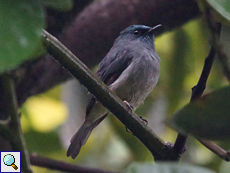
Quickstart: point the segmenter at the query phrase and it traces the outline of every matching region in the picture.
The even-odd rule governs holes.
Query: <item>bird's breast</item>
[[[144,100],[151,91],[156,84],[158,80],[159,76],[159,60],[152,55],[150,56],[146,56],[134,58],[133,59],[129,66],[125,69],[116,81],[109,86],[109,88],[117,94],[122,100],[126,100],[127,101],[135,108],[137,108]]]

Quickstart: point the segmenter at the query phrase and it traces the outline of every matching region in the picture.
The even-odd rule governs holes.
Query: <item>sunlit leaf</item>
[[[32,54],[37,48],[40,44],[41,40],[41,29],[44,28],[44,14],[43,7],[37,1],[23,0],[18,1],[8,0],[1,0],[0,3],[0,57],[0,73],[7,70],[14,68],[24,61],[30,58]]]
[[[200,99],[189,104],[177,112],[169,119],[167,123],[174,129],[186,135],[191,134],[195,136],[210,139],[223,139],[230,138],[230,100],[229,102],[230,96],[230,87],[227,87],[213,92],[205,96]]]
[[[181,164],[169,163],[157,163],[156,165],[152,164],[134,163],[128,167],[128,169],[127,173],[216,173],[212,171],[204,168],[199,167],[186,164],[180,165]]]
[[[25,104],[25,108],[29,117],[30,117],[30,124],[36,131],[45,132],[52,131],[62,124],[65,120],[67,115],[67,111],[66,107],[62,102],[46,97],[30,97]]]

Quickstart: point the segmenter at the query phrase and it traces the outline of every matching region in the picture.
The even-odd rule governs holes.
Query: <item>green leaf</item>
[[[52,153],[53,152],[57,151],[61,151],[62,147],[60,143],[59,138],[57,132],[53,131],[53,132],[42,133],[31,130],[24,134],[26,143],[27,144],[27,148],[30,153],[35,152],[42,154]]]
[[[198,137],[217,140],[230,138],[230,100],[229,102],[230,96],[230,87],[226,87],[215,91],[202,97],[202,98],[196,101],[190,103],[180,110],[173,115],[167,122],[171,127],[181,133],[186,135],[191,134]]]
[[[17,1],[13,0],[1,0],[0,3],[0,63],[0,73],[14,68],[24,61],[30,58],[35,50],[41,45],[41,31],[44,26],[44,11],[42,5],[36,2],[38,1],[24,0]]]
[[[73,1],[71,0],[39,0],[42,4],[51,8],[63,11],[66,11],[71,10],[71,9],[73,5]]]
[[[228,0],[206,0],[207,2],[219,15],[226,20],[230,21],[230,1]]]
[[[128,168],[128,169],[127,173],[216,173],[212,171],[207,169],[195,166],[194,166],[187,164],[179,165],[181,164],[169,163],[157,163],[156,165],[149,163],[141,164],[143,163],[132,163]]]

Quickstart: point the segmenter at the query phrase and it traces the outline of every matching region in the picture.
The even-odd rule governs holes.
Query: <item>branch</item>
[[[31,155],[30,158],[31,164],[35,166],[44,167],[50,169],[61,171],[67,172],[84,173],[117,173],[119,172],[104,171],[106,170],[95,169],[83,167],[78,166],[71,164],[66,163],[62,161],[58,161],[51,159],[43,157],[37,156],[35,156]]]
[[[56,28],[54,32],[62,42],[68,48],[84,63],[89,67],[92,67],[99,63],[108,51],[112,45],[114,40],[121,30],[132,24],[143,24],[153,26],[160,23],[163,25],[163,32],[169,31],[182,25],[188,21],[197,17],[201,14],[196,2],[193,0],[148,0],[144,1],[124,0],[120,1],[114,0],[102,0],[98,1],[95,1],[89,5],[80,13],[75,17],[71,25],[68,26],[63,33],[61,28],[56,34],[57,29],[55,25],[50,24],[49,31],[51,31],[51,28]],[[41,93],[60,83],[72,78],[71,76],[66,74],[64,70],[48,55],[44,55],[44,56],[36,60],[25,63],[13,72],[13,74],[16,86],[17,95],[19,106],[22,105],[29,96]],[[56,20],[47,20],[50,22],[59,23],[60,15],[52,16]],[[64,23],[60,23],[61,26]]]
[[[21,160],[22,170],[26,173],[32,173],[29,162],[27,150],[26,150],[24,138],[21,130],[20,117],[18,114],[18,108],[16,98],[15,90],[13,81],[8,74],[3,74],[0,76],[1,80],[0,80],[4,86],[5,89],[4,94],[4,99],[3,99],[6,105],[7,113],[8,116],[9,114],[11,118],[9,122],[9,127],[11,134],[10,132],[9,138],[11,138],[11,141],[10,141],[13,151],[21,151]],[[7,128],[3,129],[5,130],[9,129]]]
[[[192,88],[192,93],[191,102],[197,100],[199,98],[200,98],[204,91],[206,87],[207,80],[211,70],[216,53],[216,51],[214,47],[215,46],[211,46],[211,47],[210,51],[208,55],[205,59],[205,61],[203,69],[201,75],[197,84],[197,85]]]
[[[230,152],[225,150],[213,142],[208,140],[202,139],[197,138],[198,141],[211,151],[217,155],[222,159],[226,161],[230,161]]]
[[[213,64],[214,58],[216,54],[215,48],[212,46],[208,55],[205,59],[205,61],[203,69],[201,75],[197,84],[197,85],[192,88],[192,94],[190,102],[195,101],[195,100],[200,98],[202,94],[206,87],[206,83],[211,70],[212,64]],[[179,153],[184,151],[186,147],[185,148],[186,139],[187,141],[187,136],[184,135],[179,133],[176,140],[174,145],[174,149]]]
[[[55,38],[45,31],[43,31],[44,44],[48,53],[54,58],[72,75],[77,79],[107,108],[140,140],[149,150],[152,154],[156,160],[177,160],[178,156],[174,151],[175,150],[170,150],[168,146],[163,140],[153,133],[151,129],[146,126],[135,113],[130,112],[130,110],[117,96],[112,93],[106,85],[102,82],[79,60],[63,45]]]
[[[205,12],[205,18],[207,22],[207,24],[211,32],[212,45],[210,49],[210,51],[208,55],[205,59],[205,61],[203,69],[197,85],[192,88],[192,94],[190,102],[194,101],[198,99],[202,96],[204,89],[205,91],[207,81],[218,49],[218,43],[220,35],[221,29],[221,24],[217,23],[213,21],[213,17],[210,11],[211,10],[207,8]],[[197,138],[198,141],[211,151],[226,161],[230,161],[230,152],[223,149],[219,146],[213,142],[208,140]],[[176,150],[180,151],[184,149],[187,138],[188,137],[181,134],[178,134],[174,147]]]

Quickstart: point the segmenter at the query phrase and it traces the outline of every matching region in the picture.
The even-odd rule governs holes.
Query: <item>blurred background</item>
[[[125,126],[115,117],[111,114],[94,130],[88,141],[81,151],[78,157],[74,160],[66,157],[66,151],[72,136],[84,120],[87,97],[87,90],[76,80],[71,80],[63,84],[55,87],[45,93],[30,97],[21,108],[22,116],[21,122],[28,149],[30,153],[48,157],[80,165],[108,170],[124,171],[129,163],[136,161],[146,162],[153,161],[152,155],[136,137],[126,131]],[[158,83],[144,103],[135,112],[148,121],[148,126],[158,135],[166,141],[174,143],[177,133],[166,126],[164,122],[168,117],[187,104],[190,100],[192,87],[196,85],[202,70],[205,58],[209,51],[209,37],[207,28],[200,17],[191,21],[182,26],[170,32],[166,32],[156,38],[156,49],[161,59],[160,79]],[[230,169],[226,162],[222,160],[205,148],[193,138],[189,137],[187,143],[188,150],[182,155],[181,162],[185,162],[208,167],[219,172],[222,169]],[[223,74],[222,69],[218,61],[215,61],[213,68],[209,77],[205,94],[228,84]],[[49,172],[56,172],[43,168],[33,167],[34,172],[44,173]],[[217,142],[226,149],[229,149],[230,145],[229,141]],[[96,73],[97,66],[91,68]]]

